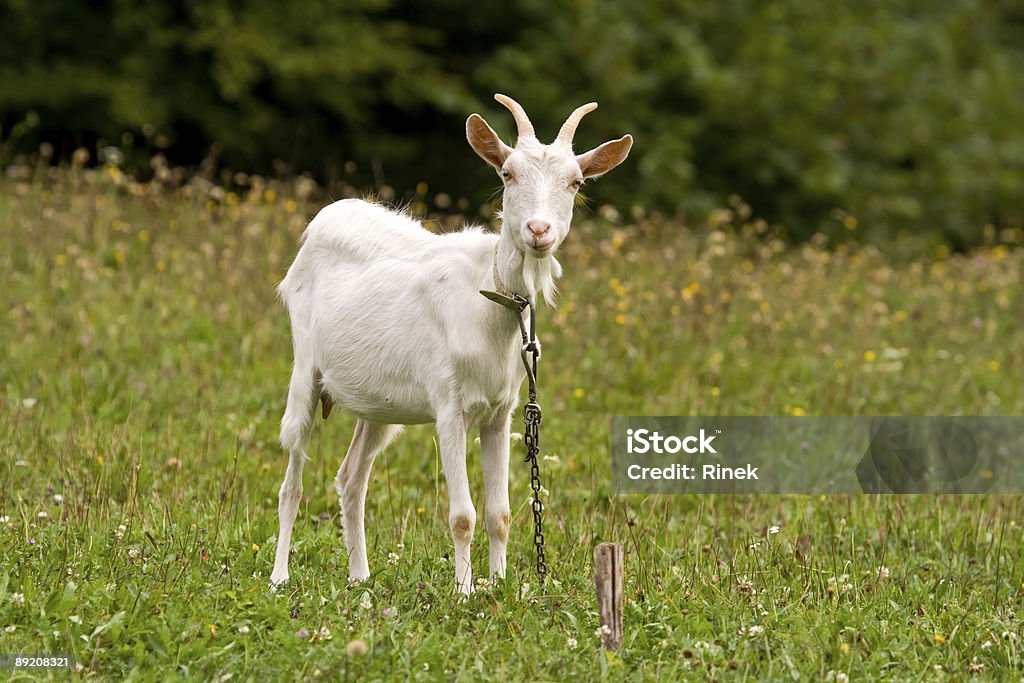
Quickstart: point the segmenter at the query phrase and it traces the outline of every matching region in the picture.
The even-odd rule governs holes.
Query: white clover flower
[[[849,678],[847,674],[843,672],[836,673],[835,679],[836,683],[849,683]]]
[[[368,592],[363,594],[360,604],[360,607],[365,610],[369,610],[373,608],[373,602],[371,597]]]
[[[58,493],[53,495],[53,500],[57,505],[62,504],[63,500],[63,495]]]
[[[611,635],[611,628],[607,625],[602,625],[595,630],[595,635],[599,637]]]
[[[519,598],[522,599],[529,593],[531,585],[527,582],[525,582],[520,586],[519,593]]]
[[[748,627],[740,629],[740,635],[744,635],[752,639],[760,637],[764,634],[764,627],[760,625],[753,625]]]
[[[5,627],[5,629],[4,629],[6,633],[12,633],[16,631],[17,629],[18,628],[14,625],[10,625]]]
[[[25,602],[23,593],[16,592],[11,594],[10,601],[15,604],[19,606],[23,606]]]
[[[9,519],[10,518],[6,515],[0,515],[0,524],[4,524],[8,523]]]
[[[245,635],[249,633],[251,628],[247,625],[243,625],[238,628],[239,633],[243,635]]]
[[[982,643],[980,647],[982,650],[986,650],[992,648],[993,644],[991,640],[986,640],[986,641]]]
[[[882,580],[888,579],[890,575],[890,570],[885,566],[879,566],[877,569],[877,574],[879,579]]]
[[[575,649],[578,645],[578,643],[576,639],[570,636],[567,640],[567,646],[569,650]]]
[[[131,547],[128,551],[128,556],[130,560],[136,560],[140,555],[140,550],[136,547]]]
[[[387,563],[389,565],[395,565],[401,557],[397,553],[391,552],[388,554]]]
[[[778,534],[780,531],[780,527],[777,525],[773,525],[768,528],[768,534],[771,535]]]
[[[45,511],[40,511],[37,516],[40,518],[46,518],[50,515]]]
[[[326,640],[331,640],[332,636],[330,631],[328,627],[322,626],[313,633],[310,638],[312,642],[318,642]]]

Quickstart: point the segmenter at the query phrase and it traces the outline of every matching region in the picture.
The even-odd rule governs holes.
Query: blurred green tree
[[[633,201],[653,208],[702,212],[734,193],[742,196],[758,214],[787,225],[791,234],[803,238],[822,228],[834,230],[849,214],[882,237],[903,230],[935,230],[961,245],[979,241],[985,223],[1021,225],[1024,215],[1024,129],[1024,49],[1022,12],[1009,2],[873,0],[857,3],[784,0],[707,3],[660,0],[629,4],[606,0],[578,0],[553,7],[541,0],[523,0],[531,10],[532,27],[478,70],[479,81],[524,86],[534,110],[555,112],[595,92],[608,107],[597,123],[600,135],[621,129],[637,134],[636,177],[611,179],[605,191],[619,203]]]
[[[553,135],[564,116],[583,100],[598,99],[603,108],[580,128],[580,149],[629,131],[638,139],[626,172],[594,186],[597,199],[695,218],[738,193],[762,216],[785,224],[795,238],[856,225],[885,237],[903,231],[934,231],[963,246],[979,241],[984,224],[1021,225],[1024,217],[1024,11],[1013,0],[867,0],[860,2],[646,0],[630,4],[609,0],[521,0],[500,4],[450,0],[314,0],[284,6],[264,0],[216,0],[176,4],[165,0],[115,0],[93,4],[8,0],[0,5],[0,120],[9,150],[25,150],[43,139],[58,142],[60,153],[129,131],[148,145],[166,145],[172,160],[193,164],[214,150],[223,166],[265,172],[277,161],[330,180],[348,160],[357,163],[356,184],[391,184],[401,193],[428,179],[434,188],[481,199],[498,183],[461,142],[465,114],[478,110],[511,139],[511,123],[489,94],[504,91],[522,101],[542,133]]]

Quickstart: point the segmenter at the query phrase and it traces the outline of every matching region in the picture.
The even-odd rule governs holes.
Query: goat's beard
[[[556,303],[557,288],[556,281],[562,274],[562,267],[551,252],[541,257],[534,256],[527,252],[523,254],[522,274],[524,283],[528,291],[540,293],[548,305],[554,307]]]

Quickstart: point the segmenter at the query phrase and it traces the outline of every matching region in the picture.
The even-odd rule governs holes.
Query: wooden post
[[[621,646],[623,638],[622,608],[623,602],[623,549],[620,544],[610,543],[602,543],[594,549],[595,579],[599,614],[602,631],[602,644],[605,649],[615,651]]]

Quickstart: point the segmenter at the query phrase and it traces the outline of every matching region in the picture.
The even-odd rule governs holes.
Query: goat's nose
[[[542,237],[547,234],[551,227],[550,223],[546,221],[537,219],[531,219],[527,221],[526,226],[533,237],[538,238]]]

